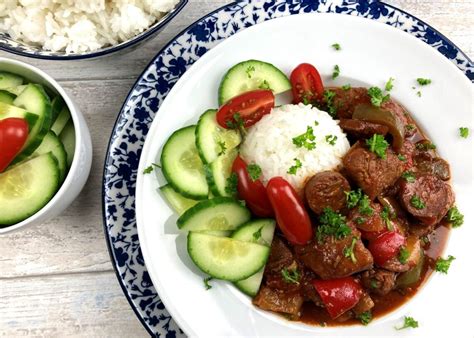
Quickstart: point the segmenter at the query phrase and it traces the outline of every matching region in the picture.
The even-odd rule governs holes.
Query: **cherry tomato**
[[[353,276],[329,280],[313,280],[312,283],[322,300],[328,312],[333,319],[339,316],[354,307],[359,301],[362,294],[362,288]]]
[[[233,163],[232,172],[236,173],[238,180],[237,188],[239,197],[245,200],[246,204],[255,215],[262,217],[270,217],[274,215],[272,207],[268,198],[266,189],[260,179],[253,181],[250,177],[247,171],[247,165],[243,159],[239,156],[237,156]]]
[[[235,118],[234,114],[238,114],[239,118],[236,119],[243,121],[243,127],[247,128],[260,120],[265,114],[269,114],[275,103],[275,98],[271,90],[255,90],[253,91],[246,92],[231,99],[220,108],[216,117],[218,124],[224,128],[237,128],[239,123]]]
[[[320,74],[314,66],[310,64],[306,63],[302,63],[295,68],[290,75],[290,79],[292,86],[293,97],[293,101],[296,105],[296,103],[305,102],[305,101],[310,102],[317,100],[323,97],[324,89]]]
[[[276,216],[277,223],[287,240],[293,244],[299,245],[303,245],[310,241],[313,237],[313,230],[309,216],[305,209],[303,204],[295,190],[286,180],[281,177],[274,177],[267,183],[267,193]]]
[[[0,172],[2,172],[13,160],[18,154],[21,150],[26,141],[28,134],[28,123],[24,119],[18,118],[9,118],[0,120]]]
[[[397,255],[400,251],[400,247],[406,244],[406,240],[403,235],[395,231],[390,231],[382,234],[369,242],[368,249],[373,254],[374,261],[377,265],[382,266],[386,262]]]

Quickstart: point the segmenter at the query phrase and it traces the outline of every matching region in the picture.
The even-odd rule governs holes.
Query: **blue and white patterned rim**
[[[378,1],[362,0],[292,0],[275,0],[259,1],[245,0],[227,5],[200,19],[180,33],[156,55],[132,88],[117,119],[110,141],[105,162],[103,184],[103,212],[105,232],[110,253],[120,284],[135,313],[151,335],[173,337],[184,335],[164,307],[153,285],[143,260],[136,228],[135,209],[135,186],[139,161],[143,145],[151,123],[162,102],[174,85],[190,66],[214,46],[237,32],[261,22],[275,18],[302,13],[328,12],[359,16],[385,23],[405,31],[433,47],[450,60],[474,83],[474,66],[471,60],[450,41],[440,33],[422,21],[403,11]]]

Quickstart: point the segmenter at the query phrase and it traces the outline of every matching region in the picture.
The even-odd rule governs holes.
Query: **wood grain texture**
[[[229,2],[217,0],[190,0],[188,6],[155,38],[133,51],[96,60],[59,62],[28,59],[0,52],[0,55],[25,61],[39,67],[57,79],[71,95],[84,114],[89,125],[93,141],[94,153],[91,175],[83,191],[75,202],[60,216],[40,226],[33,227],[13,234],[0,237],[0,335],[8,337],[23,336],[37,337],[41,336],[54,337],[74,336],[91,337],[136,337],[147,336],[124,297],[113,272],[104,238],[101,211],[101,187],[103,163],[109,136],[118,112],[133,82],[156,53],[175,35],[200,17]],[[403,9],[433,26],[449,38],[472,58],[474,54],[474,0],[395,0],[386,2]]]

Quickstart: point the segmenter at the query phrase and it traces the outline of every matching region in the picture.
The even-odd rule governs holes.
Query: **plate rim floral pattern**
[[[161,49],[145,68],[127,95],[115,122],[106,153],[103,175],[102,204],[104,230],[107,246],[118,281],[130,305],[138,318],[151,336],[159,336],[163,334],[167,337],[185,336],[173,321],[160,301],[146,270],[139,246],[134,213],[125,218],[124,222],[119,222],[115,215],[119,209],[125,213],[131,212],[116,201],[117,196],[111,196],[113,189],[109,187],[113,181],[110,166],[114,167],[118,157],[117,149],[125,142],[115,145],[117,138],[124,133],[124,127],[128,121],[133,120],[132,107],[137,108],[131,101],[140,96],[139,89],[141,81],[148,75],[150,75],[155,64],[160,57],[164,57],[169,49],[176,45],[178,40],[187,34],[192,37],[190,33],[194,29],[211,18],[216,17],[216,26],[219,19],[219,14],[231,12],[232,8],[241,8],[256,6],[258,2],[250,0],[245,0],[225,5],[200,18],[180,32]],[[349,8],[353,10],[360,5],[370,9],[363,12],[357,12],[356,15],[379,21],[384,12],[389,13],[389,9],[394,13],[404,16],[406,20],[411,20],[424,29],[429,29],[437,42],[441,42],[441,46],[421,39],[436,49],[448,58],[455,54],[453,62],[461,69],[470,80],[474,83],[474,65],[467,55],[441,33],[416,17],[394,6],[380,1],[368,0],[361,1],[351,0],[305,0],[301,1],[281,0],[269,0],[260,3],[265,9],[265,4],[275,10],[272,17],[264,18],[260,22],[278,17],[278,7],[291,10],[286,15],[292,15],[300,13],[319,12],[319,6],[330,6],[328,12],[334,12],[332,8],[336,9],[336,14],[338,8]],[[137,263],[143,271],[142,275],[126,281],[121,271],[120,262],[116,254],[122,255],[127,270]],[[254,22],[241,28],[206,42],[212,45],[203,52],[196,60],[189,60],[185,67],[189,67],[206,52],[215,46],[215,42],[219,42],[241,30],[259,23]],[[128,251],[124,251],[123,247],[115,248],[114,239],[125,237],[123,233],[135,231],[135,238],[126,247]],[[141,142],[136,151],[134,164],[137,166],[128,170],[132,171],[137,169],[141,150],[146,136],[142,129],[142,139],[131,143]],[[187,68],[186,69],[168,84],[167,93],[162,95],[162,101]],[[131,198],[131,208],[134,208],[134,188],[125,199]],[[128,174],[128,181],[133,186],[136,180],[136,172],[135,179],[133,174]],[[142,287],[145,289],[139,297],[133,294]],[[149,126],[154,119],[148,115],[148,120],[144,124]],[[367,14],[374,8],[375,15],[371,17]],[[141,307],[152,306],[149,313]],[[116,237],[112,236],[115,228],[119,228]],[[419,38],[414,32],[408,32]],[[157,102],[155,108],[160,108]],[[127,181],[123,176],[121,181]],[[231,15],[230,20],[236,19]],[[353,16],[353,11],[348,14]],[[158,325],[161,321],[165,324]],[[147,296],[146,302],[142,303]]]

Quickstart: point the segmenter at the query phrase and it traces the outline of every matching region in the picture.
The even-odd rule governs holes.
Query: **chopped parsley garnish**
[[[431,84],[432,80],[430,79],[420,78],[415,79],[417,80],[418,84],[422,86],[427,86],[425,85]]]
[[[398,154],[398,159],[401,161],[405,162],[407,159],[405,158],[407,157],[401,154]]]
[[[319,125],[319,122],[318,121],[314,121],[314,125],[317,126]]]
[[[248,164],[246,168],[248,174],[252,181],[255,181],[259,179],[262,173],[262,171],[259,165],[255,164]]]
[[[385,159],[386,157],[386,151],[389,146],[389,144],[385,139],[383,135],[375,134],[371,137],[372,138],[366,139],[366,144],[369,148],[369,150],[376,154],[379,158]]]
[[[301,278],[300,274],[297,269],[298,268],[290,269],[284,268],[281,270],[281,274],[285,282],[295,284],[299,284],[300,278]]]
[[[326,142],[333,146],[335,145],[337,140],[337,136],[333,135],[326,135],[325,138]]]
[[[371,102],[374,106],[379,107],[384,103],[390,99],[390,94],[386,94],[384,95],[383,91],[378,87],[370,87],[368,90],[368,94],[371,98]]]
[[[426,235],[424,236],[423,236],[420,238],[421,240],[424,244],[428,244],[430,241],[429,237]]]
[[[294,145],[298,148],[304,147],[309,150],[313,150],[316,146],[315,138],[313,129],[311,126],[307,126],[307,128],[306,132],[300,135],[293,138],[292,140]]]
[[[469,129],[466,127],[460,127],[459,130],[460,136],[463,138],[467,138],[469,135]]]
[[[416,178],[413,172],[409,171],[406,171],[402,173],[401,177],[407,181],[409,183],[411,183],[415,182],[415,178]]]
[[[402,246],[400,249],[398,257],[399,262],[402,264],[406,264],[408,259],[410,255],[409,251],[405,248],[407,247]]]
[[[417,196],[418,195],[413,195],[410,200],[410,204],[415,208],[419,210],[424,209],[426,205],[425,204],[422,199]]]
[[[204,284],[206,290],[208,290],[212,288],[212,285],[209,284],[210,281],[213,280],[213,277],[209,277],[211,276],[208,277],[203,280]]]
[[[338,65],[335,65],[333,70],[332,79],[336,79],[340,74],[340,69]]]
[[[358,203],[359,207],[358,209],[360,214],[370,216],[373,214],[373,210],[370,206],[370,201],[367,195],[364,194]]]
[[[246,71],[248,78],[251,78],[252,77],[252,73],[255,71],[255,67],[254,66],[251,66],[247,67]]]
[[[422,95],[421,91],[417,91],[416,94],[418,97],[421,97]]]
[[[430,142],[418,142],[416,145],[416,149],[424,151],[437,149],[436,148],[436,145]]]
[[[143,170],[143,174],[149,174],[153,171],[155,167],[157,168],[161,168],[161,166],[157,164],[153,163],[152,164]]]
[[[330,115],[334,117],[336,113],[336,108],[333,101],[336,94],[336,93],[330,90],[325,90],[323,95],[327,106],[328,112]]]
[[[390,77],[385,86],[385,91],[387,91],[387,92],[392,90],[393,88],[393,83],[395,79],[391,77]]]
[[[240,129],[242,132],[244,129],[244,122],[240,115],[240,113],[235,113],[233,116],[233,121],[231,120],[227,120],[226,123],[227,127],[234,129]]]
[[[391,231],[393,230],[393,225],[391,219],[391,213],[388,207],[386,206],[385,205],[380,215],[382,219],[385,223],[387,227],[388,230]]]
[[[378,287],[378,282],[376,281],[377,280],[371,279],[370,284],[370,288],[373,289],[377,289]]]
[[[218,153],[218,156],[220,156],[225,154],[227,149],[226,147],[226,143],[223,141],[218,141],[217,143],[220,149]]]
[[[327,207],[323,209],[323,212],[319,218],[320,225],[317,227],[316,235],[318,242],[322,242],[326,236],[333,236],[337,239],[341,239],[345,237],[351,233],[351,229],[346,223],[346,218],[342,215],[334,211],[330,208]]]
[[[295,164],[288,169],[287,173],[291,174],[292,175],[296,175],[297,170],[302,167],[302,163],[298,158],[294,158]]]
[[[368,311],[361,313],[358,317],[358,318],[363,325],[365,326],[369,324],[372,320],[372,313],[369,311]]]
[[[226,183],[225,192],[231,195],[237,193],[237,189],[238,179],[237,174],[233,172],[226,180]]]
[[[345,84],[347,85],[343,85],[341,88],[345,91],[349,90],[350,88],[351,90],[351,84]]]
[[[366,220],[366,219],[361,217],[357,217],[355,220],[355,222],[359,225],[363,224]]]
[[[415,125],[411,124],[407,124],[405,127],[405,128],[407,131],[411,131],[415,129],[416,127]]]
[[[438,258],[435,264],[435,270],[442,273],[447,274],[451,264],[454,259],[455,261],[455,257],[449,255],[447,259],[444,259],[441,257]]]
[[[357,260],[355,256],[354,251],[355,244],[356,244],[358,239],[357,237],[353,237],[350,246],[344,248],[343,253],[346,258],[350,258],[354,264],[355,262],[356,264]]]
[[[270,89],[270,87],[269,83],[265,80],[263,80],[263,82],[257,87],[260,89]]]
[[[417,328],[419,325],[418,320],[417,322],[414,318],[407,316],[405,316],[404,319],[404,323],[402,327],[395,327],[396,330],[400,330],[408,328]]]
[[[331,45],[334,49],[339,51],[340,49],[341,51],[341,47],[339,43],[335,43]]]
[[[449,209],[447,214],[446,217],[447,221],[449,221],[454,229],[462,225],[464,221],[464,215],[461,213],[460,212],[456,206],[453,206],[453,207]]]
[[[359,189],[350,191],[351,192],[345,192],[346,197],[346,201],[347,207],[351,209],[355,207],[359,202],[359,201],[362,197],[362,192],[360,188]]]
[[[253,237],[255,241],[257,241],[262,238],[262,230],[264,227],[265,226],[261,226],[258,230],[253,233]]]

